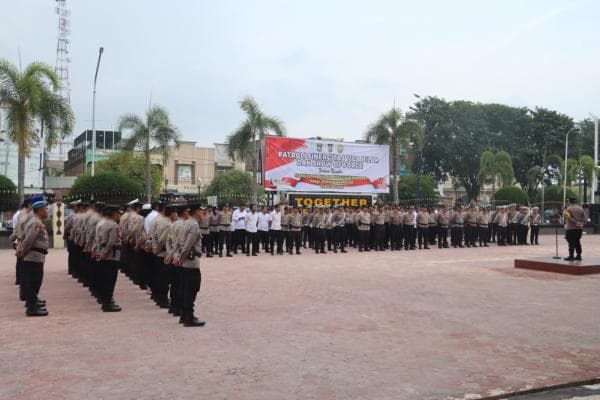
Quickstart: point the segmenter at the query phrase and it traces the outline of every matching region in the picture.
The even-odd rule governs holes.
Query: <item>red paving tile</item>
[[[435,399],[472,398],[522,389],[600,377],[600,275],[573,276],[513,269],[514,258],[553,255],[553,240],[546,236],[542,246],[477,249],[457,249],[399,252],[314,255],[244,257],[202,260],[203,279],[197,314],[208,322],[205,328],[182,328],[172,316],[152,305],[145,294],[120,275],[115,296],[124,312],[103,314],[86,290],[65,274],[66,252],[54,249],[49,255],[41,297],[48,299],[49,318],[25,318],[22,304],[16,298],[12,252],[0,250],[0,399]],[[584,256],[600,256],[600,236],[584,237]]]

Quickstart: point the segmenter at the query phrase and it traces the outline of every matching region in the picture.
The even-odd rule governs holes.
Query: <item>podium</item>
[[[535,270],[549,272],[573,275],[577,275],[600,274],[600,258],[585,258],[581,261],[567,261],[560,259],[554,259],[551,257],[536,257],[538,258],[522,259],[515,259],[514,264],[515,268]]]

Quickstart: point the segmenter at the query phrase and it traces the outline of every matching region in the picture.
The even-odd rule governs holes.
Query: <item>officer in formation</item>
[[[48,233],[43,222],[48,218],[48,203],[40,197],[35,197],[31,203],[24,203],[25,209],[18,219],[18,225],[15,233],[18,281],[20,286],[20,298],[25,302],[26,316],[47,316],[46,302],[38,298],[43,279],[43,272],[45,257],[48,253],[49,243]]]

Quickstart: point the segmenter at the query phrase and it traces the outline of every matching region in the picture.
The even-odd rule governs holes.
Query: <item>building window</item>
[[[179,182],[191,182],[193,177],[192,176],[192,165],[186,164],[180,164],[178,165],[177,166],[177,177]]]

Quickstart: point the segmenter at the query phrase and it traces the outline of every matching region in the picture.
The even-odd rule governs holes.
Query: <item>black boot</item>
[[[121,311],[121,307],[119,306],[111,299],[111,300],[103,304],[101,308],[103,312],[119,312]]]
[[[47,316],[48,312],[46,308],[39,307],[34,305],[27,307],[26,313],[26,316],[36,317],[41,316]]]
[[[201,327],[205,325],[205,322],[198,319],[194,316],[193,311],[189,311],[187,312],[186,313],[186,318],[184,318],[184,322],[183,323],[184,327]]]

